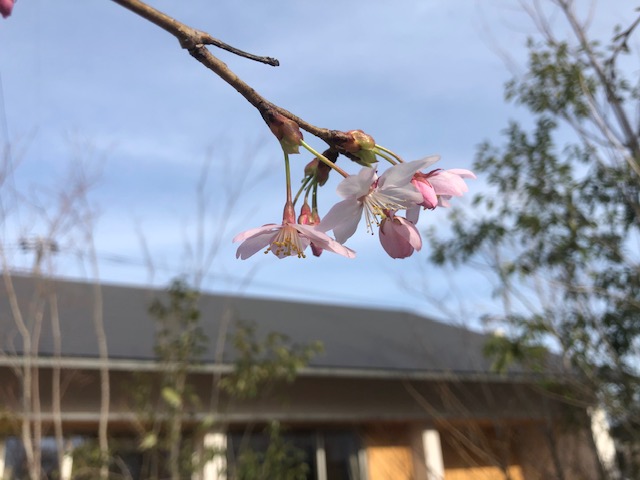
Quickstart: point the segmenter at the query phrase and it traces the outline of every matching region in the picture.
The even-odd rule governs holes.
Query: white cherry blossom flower
[[[346,177],[338,186],[337,192],[345,199],[333,206],[325,216],[320,225],[320,229],[324,231],[333,230],[337,242],[343,243],[355,233],[361,218],[364,212],[368,230],[373,234],[373,224],[380,226],[380,220],[384,215],[384,211],[395,211],[408,208],[422,202],[422,195],[411,181],[416,172],[430,166],[439,160],[439,156],[435,155],[411,162],[398,164],[389,168],[378,178],[376,168],[364,167],[358,174]]]

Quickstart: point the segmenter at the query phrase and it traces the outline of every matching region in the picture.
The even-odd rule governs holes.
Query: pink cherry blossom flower
[[[439,160],[439,156],[432,156],[416,161],[394,165],[378,177],[375,168],[363,167],[358,174],[346,177],[338,186],[337,193],[346,199],[335,204],[325,216],[320,225],[320,229],[324,231],[333,230],[337,241],[343,243],[355,233],[361,218],[364,212],[368,230],[373,233],[372,224],[379,225],[383,212],[387,210],[394,211],[411,207],[422,201],[422,195],[411,182],[415,172],[421,169],[426,168]]]
[[[6,18],[10,16],[12,12],[12,10],[14,6],[15,0],[0,0],[0,14],[4,18]]]
[[[422,195],[422,201],[418,203],[415,207],[408,209],[407,218],[414,223],[417,223],[420,209],[418,208],[421,206],[426,209],[433,209],[437,206],[446,207],[450,206],[448,201],[454,196],[461,196],[469,190],[463,178],[468,178],[475,179],[476,177],[471,171],[464,169],[450,169],[448,170],[436,169],[425,174],[420,172],[416,172],[411,182],[416,186]]]
[[[379,236],[381,244],[386,252],[393,258],[406,258],[412,255],[415,250],[419,251],[422,247],[422,241],[419,233],[415,225],[407,219],[395,215],[395,212],[387,212],[387,216],[381,221],[379,232]]]
[[[242,242],[236,253],[236,258],[247,259],[266,246],[265,254],[270,251],[279,258],[294,256],[305,258],[304,252],[311,242],[320,248],[350,258],[355,258],[355,252],[337,242],[315,227],[288,222],[283,220],[283,224],[269,224],[243,232],[234,237],[233,242]]]

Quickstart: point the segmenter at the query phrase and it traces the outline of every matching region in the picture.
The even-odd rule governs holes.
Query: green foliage
[[[285,335],[275,332],[269,332],[263,340],[256,339],[256,324],[244,323],[239,323],[232,341],[239,357],[235,363],[234,372],[221,380],[220,387],[233,397],[239,399],[255,397],[259,394],[265,394],[276,381],[292,382],[301,368],[305,367],[313,356],[321,352],[323,348],[321,342],[316,342],[309,345],[299,345],[291,344],[290,339]]]
[[[496,369],[505,371],[512,362],[528,363],[551,343],[557,345],[573,367],[583,374],[584,384],[598,396],[614,422],[636,426],[640,417],[640,248],[640,170],[639,125],[632,125],[638,98],[637,81],[628,79],[617,67],[617,60],[626,48],[620,48],[621,36],[605,47],[577,36],[577,44],[558,40],[544,30],[544,42],[528,41],[529,56],[527,72],[506,84],[506,98],[527,108],[536,122],[530,131],[512,121],[504,132],[505,142],[500,148],[486,142],[479,147],[473,171],[488,182],[492,192],[475,195],[472,212],[451,211],[452,235],[441,239],[432,232],[432,261],[436,264],[475,264],[482,259],[498,280],[496,295],[507,299],[504,315],[498,318],[512,334],[509,338],[494,337],[485,350],[494,360]]]
[[[309,472],[309,466],[305,461],[305,455],[303,451],[290,444],[283,439],[280,426],[277,422],[273,422],[268,426],[269,442],[266,451],[258,451],[248,448],[242,449],[233,471],[228,471],[229,480],[307,480]]]
[[[189,434],[184,429],[183,422],[188,412],[200,408],[201,401],[189,382],[189,369],[200,361],[208,340],[200,325],[199,293],[191,288],[182,280],[174,280],[168,289],[165,298],[156,298],[149,307],[149,312],[157,324],[155,350],[161,368],[158,374],[140,373],[136,376],[132,392],[140,429],[137,450],[142,458],[142,477],[148,479],[164,477],[176,479],[189,476],[197,466],[193,461],[193,445]]]
[[[226,453],[212,450],[205,451],[199,463],[194,461],[192,441],[183,429],[183,421],[189,411],[201,410],[203,402],[190,385],[189,368],[200,362],[208,341],[200,325],[201,317],[198,305],[199,295],[181,280],[176,280],[170,285],[165,298],[153,300],[149,311],[158,324],[155,350],[162,367],[159,376],[151,374],[139,374],[132,390],[141,429],[137,450],[142,456],[143,478],[186,478],[205,461],[213,456]],[[221,379],[219,385],[233,400],[251,398],[265,394],[278,382],[292,382],[297,374],[322,347],[319,343],[308,345],[293,345],[286,335],[272,332],[259,339],[256,324],[240,323],[233,337],[233,344],[238,354],[238,359],[231,374]],[[301,460],[300,451],[284,442],[277,424],[269,429],[269,445],[265,452],[244,451],[238,460],[236,478],[241,479],[268,478],[288,480],[307,478],[308,466]],[[201,427],[203,432],[214,427],[212,416],[202,422]]]
[[[156,337],[156,353],[161,360],[179,368],[184,368],[190,364],[198,362],[206,348],[207,338],[199,325],[200,313],[197,304],[199,297],[199,293],[191,288],[183,281],[178,279],[173,281],[168,291],[168,302],[164,303],[161,299],[155,299],[149,308],[150,314],[157,319],[159,327]]]
[[[571,115],[577,118],[586,118],[589,114],[589,105],[586,97],[595,94],[598,86],[598,82],[591,73],[588,62],[582,55],[583,47],[570,47],[567,42],[556,43],[548,41],[542,44],[530,39],[528,43],[529,57],[528,71],[523,77],[506,83],[505,95],[507,100],[514,100],[527,106],[533,113],[542,113],[557,116]]]
[[[543,372],[545,367],[545,360],[547,356],[547,352],[545,348],[535,342],[531,343],[525,338],[509,338],[497,335],[490,338],[484,346],[483,352],[488,357],[493,359],[492,370],[501,373],[507,373],[511,365],[516,364],[526,365],[530,370],[535,371]]]

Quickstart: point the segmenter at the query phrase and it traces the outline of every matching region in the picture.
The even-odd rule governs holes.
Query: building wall
[[[369,480],[414,480],[414,461],[411,440],[407,426],[370,426],[364,431],[363,440],[366,447],[367,459],[367,470],[369,474]]]
[[[547,402],[542,402],[530,387],[521,384],[458,382],[411,382],[412,390],[406,389],[406,382],[388,379],[305,377],[289,385],[282,385],[271,395],[248,401],[231,401],[222,394],[220,398],[220,421],[230,425],[278,420],[290,425],[310,424],[314,426],[349,425],[362,428],[367,461],[369,480],[434,480],[427,475],[423,448],[416,439],[424,428],[435,428],[440,432],[446,480],[500,479],[521,480],[548,480],[561,477],[557,473],[560,467],[565,480],[596,480],[599,471],[593,445],[587,432],[572,428],[547,430],[549,419],[560,412]],[[95,432],[100,402],[99,373],[91,370],[68,370],[63,373],[64,395],[61,402],[66,433]],[[135,402],[132,393],[141,377],[122,371],[111,371],[111,395],[110,432],[134,432],[136,419]],[[20,389],[11,368],[0,368],[0,405],[10,412],[19,408]],[[40,369],[41,410],[51,418],[51,369]],[[211,394],[212,374],[198,374],[191,377],[193,389],[207,407]],[[187,421],[197,425],[210,411],[190,411]],[[160,397],[157,391],[149,397],[157,401]],[[151,381],[155,375],[143,374]]]
[[[230,400],[223,393],[219,395],[219,412],[232,422],[283,420],[281,421],[367,421],[373,419],[387,421],[430,421],[435,418],[480,420],[495,419],[544,419],[553,409],[540,407],[541,403],[531,387],[525,384],[468,382],[419,381],[411,382],[409,391],[405,382],[393,379],[322,377],[301,377],[292,384],[279,384],[270,395],[263,395],[251,400]],[[62,400],[62,411],[88,414],[99,411],[100,400],[99,373],[94,370],[68,370],[63,372],[64,393]],[[157,378],[155,374],[145,373],[137,375],[123,371],[114,370],[110,372],[111,384],[111,412],[120,415],[134,412],[135,407],[132,390],[143,382]],[[190,384],[203,405],[209,405],[209,399],[212,395],[212,374],[195,374],[190,377]],[[4,398],[20,398],[19,388],[12,370],[0,367],[0,385],[14,385],[0,390],[0,403],[5,404]],[[43,367],[39,372],[42,411],[51,411],[51,369]],[[160,394],[156,391],[149,396],[157,400]],[[11,401],[14,408],[20,403]]]
[[[517,454],[511,426],[507,424],[502,426],[499,434],[494,427],[469,424],[461,424],[440,430],[443,457],[445,468],[445,480],[526,480]]]
[[[542,423],[527,426],[518,430],[518,439],[515,450],[521,460],[522,470],[527,480],[545,480],[559,478],[566,480],[600,480],[601,476],[601,469],[589,429],[582,429],[574,425],[564,425],[560,423]]]
[[[554,422],[540,422],[479,424],[472,422],[441,428],[440,432],[445,470],[445,480],[600,480],[600,468],[593,442],[587,429],[580,429],[578,425],[567,425],[560,421]]]

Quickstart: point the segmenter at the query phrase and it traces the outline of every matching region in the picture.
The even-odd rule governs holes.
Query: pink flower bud
[[[15,3],[15,0],[0,0],[0,14],[4,18],[6,18],[10,16]]]
[[[395,212],[390,211],[386,211],[386,217],[381,221],[379,232],[379,236],[381,244],[389,256],[396,259],[406,258],[412,255],[415,250],[420,250],[422,246],[422,241],[419,232],[413,223],[402,217],[395,216]]]
[[[300,214],[298,218],[298,223],[301,224],[306,225],[313,224],[313,221],[311,209],[306,200],[301,208]]]
[[[298,218],[298,223],[304,225],[308,225],[312,226],[320,223],[320,217],[315,209],[312,211],[306,200],[301,208],[300,214]],[[312,251],[313,255],[317,257],[321,255],[323,248],[318,245],[312,241],[310,244]]]

